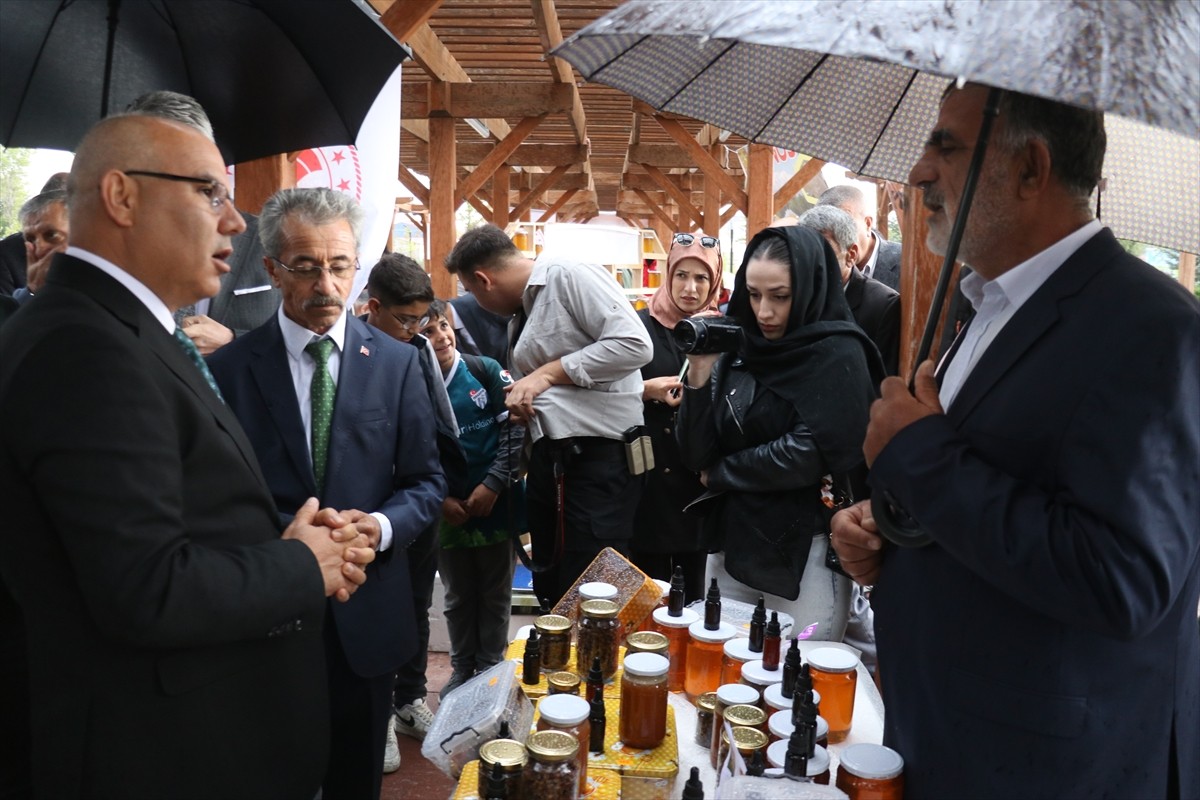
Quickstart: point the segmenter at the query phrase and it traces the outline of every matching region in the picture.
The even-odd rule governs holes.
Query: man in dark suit
[[[354,199],[328,189],[290,189],[276,193],[263,208],[259,223],[268,272],[284,298],[276,317],[221,349],[209,361],[226,400],[246,430],[281,514],[296,506],[292,499],[313,495],[344,512],[380,553],[361,592],[347,605],[332,606],[325,636],[332,718],[330,766],[323,783],[325,799],[376,798],[380,792],[385,736],[391,713],[392,675],[416,648],[406,548],[439,514],[445,489],[433,433],[431,405],[415,351],[346,312],[355,276],[363,213]]]
[[[1200,580],[1200,307],[1185,288],[1128,254],[1089,212],[1088,197],[1099,178],[1105,143],[1102,114],[1021,95],[1005,93],[958,256],[975,269],[962,288],[978,311],[935,374],[932,361],[920,366],[914,396],[899,378],[887,378],[872,412],[864,449],[875,494],[913,518],[934,543],[919,549],[883,548],[869,506],[840,511],[833,521],[833,541],[845,568],[860,582],[871,584],[886,709],[885,741],[904,755],[906,793],[921,797],[1200,797],[1200,638],[1196,619]],[[982,117],[987,87],[970,85],[949,93],[910,183],[924,188],[931,250],[944,253]]]
[[[899,293],[876,280],[866,277],[856,266],[858,251],[854,221],[849,214],[834,206],[818,205],[799,216],[798,224],[809,227],[821,233],[833,250],[840,266],[844,293],[855,320],[878,348],[888,376],[898,374],[901,309]]]
[[[864,198],[861,190],[849,185],[840,185],[828,188],[818,199],[818,206],[827,205],[839,208],[851,216],[856,226],[858,251],[856,266],[867,277],[877,280],[895,291],[899,291],[901,252],[901,245],[887,240],[880,236],[874,227],[875,220],[866,211]]]
[[[469,292],[449,300],[454,312],[457,349],[462,352],[491,357],[507,369],[509,344],[508,339],[508,325],[512,317],[496,314],[480,306],[474,295]]]
[[[7,511],[0,543],[0,573],[21,611],[28,637],[34,789],[42,797],[152,798],[173,797],[312,798],[327,758],[328,725],[321,629],[328,594],[346,599],[364,575],[361,569],[375,554],[351,528],[330,532],[347,521],[301,497],[294,520],[284,531],[250,444],[187,341],[173,334],[172,310],[215,292],[232,236],[244,227],[224,186],[224,166],[214,145],[190,128],[158,119],[123,117],[101,121],[79,145],[68,188],[73,246],[52,265],[46,286],[0,333],[0,417],[11,422],[0,430],[0,485],[5,486]],[[18,722],[6,731],[24,735]]]

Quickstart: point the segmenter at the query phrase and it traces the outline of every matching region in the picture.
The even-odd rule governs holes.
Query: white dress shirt
[[[137,298],[164,327],[167,332],[174,336],[176,325],[172,313],[165,303],[144,284],[116,264],[94,253],[75,246],[69,246],[64,253],[93,265],[119,282]]]
[[[962,340],[943,376],[938,399],[947,411],[972,370],[995,338],[1017,311],[1054,272],[1087,241],[1103,229],[1098,219],[1092,221],[990,282],[974,271],[959,284],[964,295],[971,303],[976,313],[962,334]]]
[[[304,350],[311,342],[324,338],[332,340],[335,346],[330,353],[327,365],[335,387],[339,380],[341,354],[344,349],[347,323],[345,310],[325,335],[319,335],[299,325],[287,317],[281,304],[277,314],[287,354],[289,368],[297,398],[309,453],[312,449],[311,434],[312,420],[311,397],[311,386],[316,367],[315,358]],[[377,519],[382,531],[378,551],[384,551],[390,547],[393,535],[391,522],[384,515],[373,511],[370,515]]]

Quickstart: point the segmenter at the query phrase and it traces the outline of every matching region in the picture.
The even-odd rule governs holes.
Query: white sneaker
[[[434,713],[427,704],[424,698],[420,698],[395,710],[395,731],[417,739],[423,740],[434,719]]]
[[[398,743],[395,730],[393,726],[389,724],[385,742],[385,750],[383,764],[383,774],[389,774],[395,772],[399,769],[401,762],[401,755],[398,747]]]

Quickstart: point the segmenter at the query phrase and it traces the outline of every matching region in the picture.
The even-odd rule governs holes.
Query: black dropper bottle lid
[[[705,604],[704,629],[714,631],[719,629],[721,621],[721,597],[717,579],[713,578],[707,593]]]
[[[746,774],[752,777],[760,777],[764,775],[766,765],[763,750],[759,749],[754,751],[748,764]]]
[[[799,694],[813,689],[813,685],[810,670],[810,666],[808,662],[801,663],[794,687],[794,693]]]
[[[511,729],[507,720],[501,720],[499,728],[499,732],[497,738],[502,739],[506,739],[511,738]]]
[[[764,597],[760,595],[750,618],[748,648],[750,652],[757,653],[763,652],[765,626],[766,622],[766,614]]]
[[[683,573],[682,567],[677,566],[675,569],[670,581],[670,589],[668,595],[668,616],[675,617],[681,617],[685,603],[685,579]]]
[[[807,776],[807,765],[808,759],[806,735],[798,728],[793,731],[788,743],[786,750],[784,771],[788,777],[803,778]]]
[[[704,796],[703,785],[700,780],[699,773],[699,768],[692,766],[690,776],[685,783],[680,800],[704,800]]]
[[[536,628],[530,628],[524,652],[527,654],[540,655],[540,642],[538,633]]]
[[[796,682],[800,669],[800,655],[798,647],[798,639],[793,637],[784,659],[783,674],[780,692],[785,699],[793,698],[796,686]]]
[[[589,723],[590,729],[589,752],[600,754],[604,753],[604,741],[606,730],[606,710],[603,697],[603,685],[597,687],[590,704],[589,711]]]
[[[495,763],[488,772],[486,786],[487,800],[506,800],[507,794],[502,766],[498,763]]]

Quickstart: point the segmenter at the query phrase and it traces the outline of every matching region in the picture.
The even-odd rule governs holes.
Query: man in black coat
[[[818,206],[832,206],[840,209],[850,215],[856,227],[857,256],[855,265],[866,277],[877,280],[895,291],[899,291],[901,254],[901,244],[891,242],[879,235],[874,226],[875,220],[866,211],[862,192],[853,186],[839,185],[827,189],[818,199]]]

